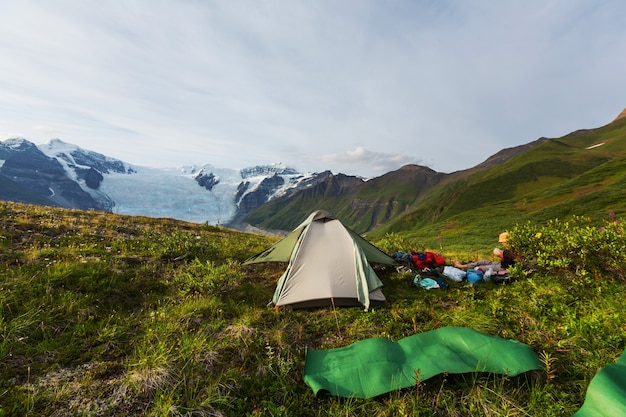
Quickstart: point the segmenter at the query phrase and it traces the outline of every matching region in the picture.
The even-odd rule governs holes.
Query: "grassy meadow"
[[[590,379],[603,367],[615,361],[626,347],[625,258],[624,225],[615,222],[602,228],[590,227],[575,228],[563,221],[548,226],[525,224],[514,230],[513,246],[526,254],[525,262],[513,271],[517,279],[511,285],[451,283],[449,290],[424,290],[412,285],[413,276],[390,270],[381,274],[387,303],[365,312],[358,308],[304,310],[272,309],[267,306],[284,265],[241,266],[243,260],[274,242],[276,238],[171,220],[49,208],[0,202],[0,416],[499,416],[571,416],[582,404]],[[408,388],[365,400],[315,396],[302,379],[306,349],[329,349],[376,336],[395,340],[445,326],[461,326],[529,344],[545,364],[545,370],[512,377],[488,374],[439,375]],[[392,234],[375,243],[389,253],[410,250],[414,243]],[[452,252],[436,247],[448,259],[468,260],[485,254],[465,252],[457,241]],[[485,241],[486,254],[494,243]]]

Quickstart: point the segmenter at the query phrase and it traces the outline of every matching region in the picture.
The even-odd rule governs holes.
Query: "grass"
[[[387,303],[368,312],[355,308],[294,311],[267,308],[283,265],[241,266],[241,261],[272,243],[273,238],[177,221],[30,206],[0,202],[0,416],[433,416],[568,416],[581,406],[590,379],[604,366],[615,361],[626,345],[624,283],[608,276],[594,281],[579,281],[552,274],[535,274],[506,286],[454,284],[446,291],[424,291],[412,285],[412,276],[389,271],[382,276]],[[364,400],[314,396],[302,379],[306,350],[345,346],[372,336],[397,339],[444,326],[462,326],[529,344],[547,365],[545,371],[516,377],[485,374],[439,375],[407,389]],[[407,249],[404,240],[387,238],[382,244],[386,251]],[[461,249],[446,253],[447,245],[442,247],[445,257],[473,256]]]

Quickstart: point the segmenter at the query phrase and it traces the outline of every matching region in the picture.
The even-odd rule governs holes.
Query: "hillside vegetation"
[[[288,196],[270,200],[247,216],[246,220],[256,226],[269,229],[291,230],[311,212],[320,208],[329,211],[341,219],[352,228],[360,232],[369,231],[404,213],[431,187],[437,184],[446,175],[421,166],[410,165],[368,181],[345,181],[345,176],[340,174],[309,190],[304,190]]]
[[[435,241],[432,237],[441,234],[445,238],[457,241],[471,241],[476,234],[480,240],[525,221],[540,222],[573,215],[587,216],[598,222],[605,218],[610,211],[619,214],[625,213],[626,188],[626,119],[622,119],[601,128],[546,141],[498,166],[477,172],[473,172],[461,179],[452,179],[432,190],[409,212],[381,227],[378,233],[394,231],[410,236],[419,236],[430,242]]]
[[[423,247],[439,248],[441,244],[471,246],[477,251],[484,242],[519,223],[528,221],[540,222],[572,215],[587,216],[598,222],[606,218],[608,212],[625,213],[626,188],[626,118],[619,118],[609,124],[597,129],[581,130],[557,139],[542,139],[514,149],[501,151],[473,169],[447,174],[436,173],[424,167],[409,166],[364,183],[358,189],[346,191],[331,198],[302,194],[271,201],[263,206],[248,218],[251,223],[266,228],[291,230],[314,209],[327,209],[356,231],[380,238],[387,233],[395,233],[419,241]],[[289,211],[290,217],[283,216],[284,211]]]
[[[392,270],[381,274],[387,303],[366,313],[359,308],[303,310],[273,309],[266,307],[284,265],[241,266],[241,261],[269,245],[274,238],[178,221],[31,206],[1,202],[0,213],[0,416],[13,416],[449,416],[569,416],[581,406],[590,380],[600,369],[617,359],[626,345],[624,270],[626,247],[623,224],[614,216],[600,230],[585,219],[555,222],[550,228],[530,223],[513,230],[512,246],[526,255],[524,264],[514,271],[517,278],[511,285],[450,283],[450,289],[426,291],[413,286],[413,274],[403,275]],[[339,347],[374,336],[395,340],[445,326],[461,326],[529,344],[545,364],[545,370],[514,377],[486,374],[439,375],[408,388],[367,400],[315,397],[302,379],[306,350]],[[389,253],[415,243],[397,234],[389,234],[375,242]],[[455,250],[454,255],[472,257],[472,251]],[[444,257],[454,256],[443,246]],[[463,249],[463,241],[453,246]]]

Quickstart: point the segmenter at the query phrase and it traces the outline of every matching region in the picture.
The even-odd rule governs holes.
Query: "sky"
[[[612,121],[626,106],[626,3],[622,0],[313,0],[24,0],[0,2],[0,140],[20,136],[40,145],[54,138],[139,166],[166,167],[210,164],[219,168],[238,168],[279,162],[307,173],[325,171],[370,177],[381,175],[407,164],[420,164],[444,173],[473,167],[501,149],[521,145],[543,137],[560,137],[575,130],[602,126]]]

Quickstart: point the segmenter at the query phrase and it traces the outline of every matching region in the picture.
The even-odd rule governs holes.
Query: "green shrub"
[[[408,239],[396,233],[388,233],[382,238],[374,242],[377,247],[384,252],[390,255],[396,252],[400,251],[407,252],[413,250],[423,250],[423,245],[413,239]]]
[[[555,273],[561,276],[574,277],[583,282],[589,282],[599,279],[624,280],[626,276],[623,267],[626,263],[626,247],[625,224],[616,219],[612,216],[600,226],[593,225],[587,217],[574,216],[568,220],[561,220],[557,219],[549,221],[544,225],[528,224],[516,226],[511,233],[510,245],[514,252],[521,254],[523,258],[523,268],[535,270],[542,273]]]

